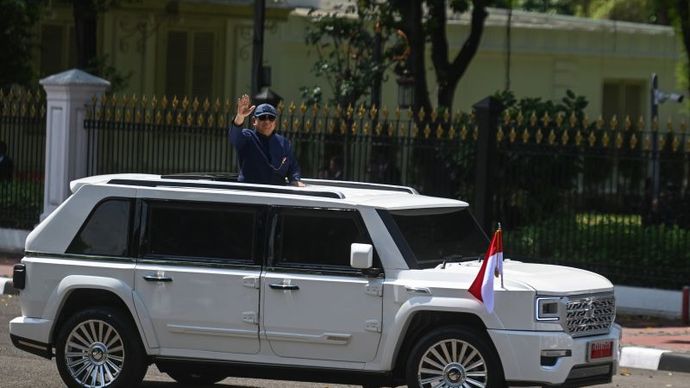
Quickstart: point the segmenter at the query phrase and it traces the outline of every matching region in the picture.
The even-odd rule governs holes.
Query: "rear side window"
[[[109,199],[99,203],[82,226],[79,232],[67,249],[67,253],[78,254],[113,256],[127,256],[128,249],[131,210],[132,206],[132,201],[128,199]]]
[[[256,230],[257,212],[256,208],[231,205],[223,205],[187,202],[182,203],[150,202],[148,206],[147,227],[147,236],[145,246],[146,254],[183,258],[204,258],[249,261],[254,262],[254,250]]]
[[[277,265],[296,265],[301,267],[324,266],[336,266],[350,269],[350,249],[352,243],[371,243],[369,236],[360,220],[357,212],[353,211],[310,209],[285,209],[280,213],[278,227],[278,248],[275,255]]]

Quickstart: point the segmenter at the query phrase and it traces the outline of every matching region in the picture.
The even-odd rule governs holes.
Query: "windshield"
[[[480,228],[467,207],[462,208],[442,208],[382,211],[394,237],[410,268],[432,268],[444,262],[453,262],[473,260],[483,256],[489,244],[488,238]]]

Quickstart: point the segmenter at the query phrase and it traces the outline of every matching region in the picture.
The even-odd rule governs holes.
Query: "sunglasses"
[[[275,121],[276,117],[275,116],[267,115],[260,115],[262,116],[257,116],[257,119],[260,121],[265,121],[267,120],[271,122]]]

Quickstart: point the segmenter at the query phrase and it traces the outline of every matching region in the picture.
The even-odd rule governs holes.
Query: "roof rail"
[[[292,189],[280,186],[262,186],[245,183],[235,183],[229,182],[221,184],[213,183],[204,183],[187,181],[183,182],[179,182],[158,180],[117,179],[111,179],[106,183],[111,184],[135,186],[158,187],[206,188],[215,189],[236,190],[258,192],[287,194],[341,199],[345,198],[344,194],[338,191],[327,191],[305,190],[304,188],[296,189]],[[180,179],[176,177],[166,176],[164,178],[173,179]],[[183,179],[202,179],[204,178],[190,178]]]
[[[217,172],[191,172],[189,173],[177,173],[171,174],[161,175],[161,179],[169,179],[192,180],[207,180],[227,182],[238,182],[239,173]]]
[[[327,186],[349,188],[354,188],[376,190],[394,191],[403,192],[411,194],[420,194],[414,188],[407,186],[372,183],[365,182],[343,181],[332,180],[310,179],[303,178],[301,181],[307,183],[318,185]]]

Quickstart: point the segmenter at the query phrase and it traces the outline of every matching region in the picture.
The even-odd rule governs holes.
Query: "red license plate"
[[[588,343],[588,361],[593,361],[598,360],[609,359],[613,357],[613,340],[604,340],[602,341],[595,341]]]

